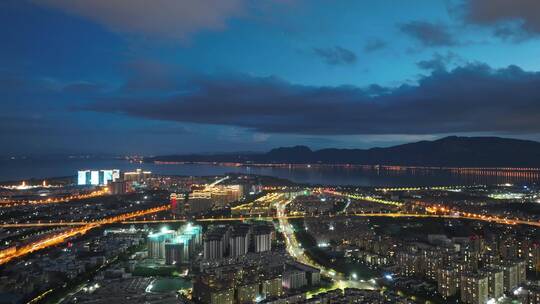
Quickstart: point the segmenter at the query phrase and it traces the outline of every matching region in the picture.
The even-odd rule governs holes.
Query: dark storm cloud
[[[422,44],[422,45],[431,47],[448,46],[453,46],[458,44],[453,36],[445,25],[421,21],[412,21],[407,23],[399,25],[399,29],[404,33],[414,38]]]
[[[85,110],[122,114],[149,119],[242,127],[265,133],[285,133],[319,135],[376,134],[429,134],[462,132],[517,132],[522,134],[540,131],[540,73],[526,72],[515,66],[497,70],[481,64],[472,64],[449,71],[438,70],[420,79],[417,86],[406,85],[396,88],[387,88],[376,86],[361,88],[351,86],[331,87],[318,87],[294,85],[275,78],[228,77],[216,78],[191,78],[190,88],[179,90],[187,93],[163,98],[142,98],[110,97],[86,106]]]
[[[465,0],[463,7],[463,13],[466,21],[473,24],[488,26],[495,26],[494,31],[495,35],[506,40],[511,40],[516,42],[520,42],[524,40],[535,36],[540,35],[540,1],[536,0]]]
[[[364,47],[364,51],[367,52],[372,52],[377,51],[383,49],[387,47],[387,42],[384,41],[379,39],[374,39],[367,41],[367,42]]]
[[[350,50],[337,46],[331,48],[314,48],[313,50],[315,54],[323,59],[327,64],[334,65],[345,65],[352,64],[356,62],[357,58],[356,54]]]

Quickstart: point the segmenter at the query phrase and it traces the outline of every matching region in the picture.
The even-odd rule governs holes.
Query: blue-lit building
[[[77,180],[77,184],[83,186],[81,185],[91,186],[89,185],[96,186],[105,186],[114,181],[118,180],[120,177],[120,170],[116,169],[110,170],[82,170],[78,171]]]
[[[190,259],[193,258],[201,247],[202,241],[202,227],[188,223],[176,231],[165,229],[157,233],[153,233],[148,236],[148,254],[150,258],[160,259],[164,259],[166,264],[170,265],[179,264],[184,264],[189,263]]]

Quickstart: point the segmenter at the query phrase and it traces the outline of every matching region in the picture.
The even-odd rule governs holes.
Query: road
[[[342,215],[346,216],[365,217],[380,217],[423,218],[458,219],[476,220],[480,221],[493,222],[508,225],[524,225],[540,227],[540,222],[531,221],[500,218],[492,216],[467,213],[463,212],[462,214],[449,214],[427,213],[423,214],[401,213],[347,213]],[[191,220],[202,222],[238,221],[253,219],[268,220],[293,219],[304,218],[310,218],[331,217],[336,215],[280,215],[273,217],[257,216],[235,217],[196,218]],[[31,223],[4,224],[0,224],[0,228],[21,228],[40,227],[63,226],[82,226],[96,223],[94,222],[29,222]],[[141,224],[186,222],[186,219],[163,219],[149,220],[135,220],[115,222],[121,224]]]
[[[168,209],[170,205],[165,205],[163,206],[127,213],[85,224],[81,226],[65,230],[59,233],[55,233],[36,241],[27,244],[17,248],[14,250],[10,248],[0,251],[0,265],[8,262],[12,260],[26,255],[36,251],[60,244],[72,237],[85,234],[90,230],[107,224],[115,223],[124,221],[128,219],[138,217],[163,211]]]
[[[273,203],[277,211],[279,226],[280,231],[284,234],[287,252],[299,262],[317,268],[321,270],[321,274],[330,278],[331,278],[334,283],[331,289],[339,288],[342,289],[349,288],[372,289],[376,289],[377,287],[374,281],[354,280],[349,279],[343,274],[331,268],[326,267],[312,260],[306,253],[297,239],[292,226],[289,221],[290,217],[286,216],[286,207],[292,200],[281,199]]]
[[[29,205],[35,205],[50,204],[63,203],[70,202],[74,200],[79,200],[109,195],[108,190],[102,189],[103,190],[98,190],[88,193],[55,198],[49,198],[38,200],[25,200],[5,201],[0,203],[0,208],[8,208]]]

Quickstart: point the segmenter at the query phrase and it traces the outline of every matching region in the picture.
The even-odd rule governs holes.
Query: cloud
[[[439,70],[420,78],[417,85],[405,85],[395,88],[386,88],[375,85],[368,88],[350,86],[330,87],[317,87],[292,84],[276,78],[255,78],[246,76],[230,75],[222,77],[194,77],[188,81],[189,87],[180,89],[183,93],[165,97],[147,98],[132,98],[120,96],[110,96],[87,105],[82,110],[121,114],[148,119],[238,127],[266,134],[283,133],[309,135],[399,134],[437,134],[479,132],[517,133],[522,134],[540,132],[540,102],[540,73],[528,72],[514,66],[502,69],[494,69],[482,64],[469,64],[449,71]]]
[[[497,37],[501,38],[503,40],[512,42],[516,43],[520,43],[525,41],[534,37],[534,34],[530,33],[531,32],[524,31],[515,25],[500,25],[493,30],[493,34]]]
[[[80,0],[76,1],[68,0],[35,0],[36,3],[59,9],[69,14],[78,15],[98,23],[117,32],[134,33],[173,39],[184,39],[196,32],[207,30],[215,31],[225,29],[228,19],[243,15],[246,10],[247,0],[154,0],[150,1],[142,0]]]
[[[383,49],[387,47],[387,42],[379,39],[372,39],[368,41],[367,42],[364,47],[364,51],[367,52],[372,52],[377,51]]]
[[[453,46],[458,44],[458,43],[445,25],[421,21],[413,21],[399,25],[399,28],[402,32],[414,38],[424,46],[432,47],[449,46]]]
[[[510,38],[517,42],[535,36],[540,35],[540,1],[536,0],[466,0],[462,6],[465,21],[474,24],[486,26],[496,26],[494,33],[496,36],[507,39]]]
[[[314,48],[313,50],[315,54],[323,59],[327,64],[334,65],[347,65],[352,64],[356,62],[357,58],[356,54],[350,50],[337,46],[331,48]]]
[[[417,66],[421,69],[431,71],[446,70],[448,64],[459,58],[459,56],[452,52],[447,52],[445,56],[439,53],[434,54],[431,59],[423,60],[417,62]]]

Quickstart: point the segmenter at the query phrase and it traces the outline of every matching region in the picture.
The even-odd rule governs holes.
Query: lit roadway
[[[490,222],[509,225],[524,225],[540,227],[540,222],[500,218],[483,215],[476,215],[463,213],[462,215],[456,214],[441,214],[431,213],[423,214],[401,213],[347,213],[343,216],[368,217],[379,217],[424,218],[462,219],[475,220]],[[240,221],[252,219],[269,220],[294,219],[303,218],[331,217],[333,215],[323,215],[319,216],[313,215],[289,215],[287,216],[267,217],[263,216],[229,217],[199,218],[192,219],[195,221],[206,222],[233,221]],[[95,222],[36,222],[32,223],[0,224],[0,228],[18,228],[64,226],[81,226],[97,223]],[[186,222],[186,219],[158,219],[154,220],[148,219],[143,220],[134,220],[115,222],[121,224],[140,224],[163,223]]]
[[[48,198],[37,200],[19,200],[0,202],[0,208],[6,208],[22,206],[29,205],[36,205],[49,204],[62,203],[69,202],[73,200],[79,200],[98,197],[110,194],[106,188],[101,190],[97,190],[89,193],[84,194],[72,195],[62,197],[52,198]]]
[[[278,216],[280,229],[285,238],[287,252],[298,261],[316,268],[320,269],[321,274],[331,278],[335,282],[331,289],[338,288],[342,289],[349,288],[375,289],[376,285],[372,282],[368,282],[356,280],[351,280],[347,278],[341,273],[339,273],[332,269],[321,265],[314,261],[306,255],[296,237],[292,226],[288,220],[290,217],[285,216],[286,212],[286,207],[292,200],[279,200],[274,203]]]
[[[132,218],[151,214],[166,210],[170,207],[166,205],[162,206],[123,214],[93,222],[87,223],[83,225],[65,230],[59,233],[52,234],[46,237],[17,248],[15,250],[13,247],[0,251],[0,265],[8,262],[14,259],[31,253],[43,249],[60,244],[72,237],[84,234],[90,230],[106,224],[110,224],[124,221]]]

